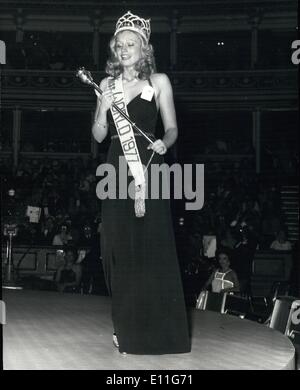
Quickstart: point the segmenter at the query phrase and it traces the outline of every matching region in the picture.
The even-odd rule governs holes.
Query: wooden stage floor
[[[280,333],[260,324],[232,316],[206,311],[192,310],[192,352],[187,354],[151,356],[142,355],[121,355],[112,343],[112,325],[110,315],[110,298],[92,295],[62,294],[54,292],[23,290],[3,290],[3,299],[6,305],[6,323],[3,327],[3,369],[8,370],[132,370],[234,370],[251,369],[268,370],[295,369],[295,350],[289,339]]]

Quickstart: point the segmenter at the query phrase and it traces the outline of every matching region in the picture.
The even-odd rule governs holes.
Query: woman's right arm
[[[101,95],[97,93],[97,104],[95,112],[94,121],[92,128],[92,133],[96,141],[100,143],[104,140],[107,134],[108,130],[107,112],[110,107],[112,103],[112,95],[111,91],[107,87],[107,78],[101,81],[100,87],[104,93]]]

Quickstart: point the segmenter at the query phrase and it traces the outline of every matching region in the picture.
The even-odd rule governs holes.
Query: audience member
[[[290,242],[286,240],[286,235],[284,231],[285,230],[281,230],[277,233],[276,238],[272,243],[271,242],[270,249],[277,250],[289,251],[292,250],[292,246]]]
[[[80,285],[82,272],[81,269],[81,265],[75,263],[78,255],[76,248],[70,247],[65,250],[65,264],[58,268],[55,278],[55,281],[57,285],[57,290],[60,292],[78,292]]]
[[[54,218],[50,216],[49,216],[45,218],[47,219],[46,220],[44,224],[43,222],[40,233],[38,237],[38,243],[41,245],[52,245],[54,240],[55,234],[55,227]]]
[[[240,289],[239,282],[236,272],[230,268],[230,259],[228,253],[223,250],[219,252],[217,257],[219,265],[217,269],[213,271],[211,275],[202,289],[206,290],[211,287],[212,292],[222,293],[229,292],[239,292]]]
[[[236,239],[232,230],[233,229],[227,228],[225,232],[224,237],[221,239],[220,244],[222,247],[227,248],[230,250],[233,250],[237,242],[237,239]]]
[[[53,239],[52,245],[60,246],[69,245],[72,240],[72,238],[68,230],[68,228],[66,224],[62,224],[58,233],[58,234],[55,235]]]
[[[250,293],[250,283],[251,271],[252,263],[257,246],[257,242],[256,238],[251,230],[247,225],[244,225],[239,228],[239,234],[238,239],[233,251],[233,261],[234,267],[238,275],[240,282],[240,286],[241,292],[246,294]]]

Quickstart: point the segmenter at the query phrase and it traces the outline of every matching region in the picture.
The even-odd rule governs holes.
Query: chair
[[[253,315],[258,317],[262,320],[259,322],[264,322],[265,324],[269,324],[271,319],[275,303],[278,297],[283,297],[289,295],[290,287],[290,283],[287,281],[275,281],[272,285],[270,292],[268,296],[258,297],[250,297],[251,303],[251,310]]]
[[[273,311],[269,323],[269,327],[278,331],[285,335],[295,344],[300,344],[300,299],[291,296],[279,297],[281,298],[276,299]]]
[[[6,324],[6,307],[5,302],[4,302],[0,300],[0,324],[2,325]]]
[[[245,297],[233,294],[228,294],[227,292],[226,297],[224,311],[227,314],[238,316],[243,319],[245,318],[249,311],[250,303],[247,297]]]
[[[202,310],[208,310],[223,313],[225,312],[226,292],[225,294],[206,291],[202,291],[199,295],[198,300],[197,298],[196,308]]]
[[[286,328],[285,333],[293,342],[295,344],[300,346],[300,300],[294,300],[291,305],[291,309],[290,310]]]
[[[206,291],[202,291],[197,299],[196,308],[202,310],[208,310],[222,313],[223,314],[229,314],[238,316],[243,319],[246,315],[249,309],[249,303],[247,299],[232,293],[217,293]]]
[[[277,297],[282,296],[288,296],[290,291],[290,283],[287,281],[275,281],[273,285],[271,291],[271,299],[274,306]]]

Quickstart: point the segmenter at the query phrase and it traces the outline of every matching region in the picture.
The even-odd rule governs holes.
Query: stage
[[[153,356],[129,355],[121,355],[112,343],[112,325],[110,315],[110,298],[96,295],[62,294],[54,292],[25,290],[2,290],[6,309],[6,323],[3,327],[3,369],[8,370],[142,370],[279,370],[295,368],[295,350],[289,339],[280,333],[263,325],[233,316],[208,311],[192,310],[191,314],[192,332],[192,352],[187,354]]]

